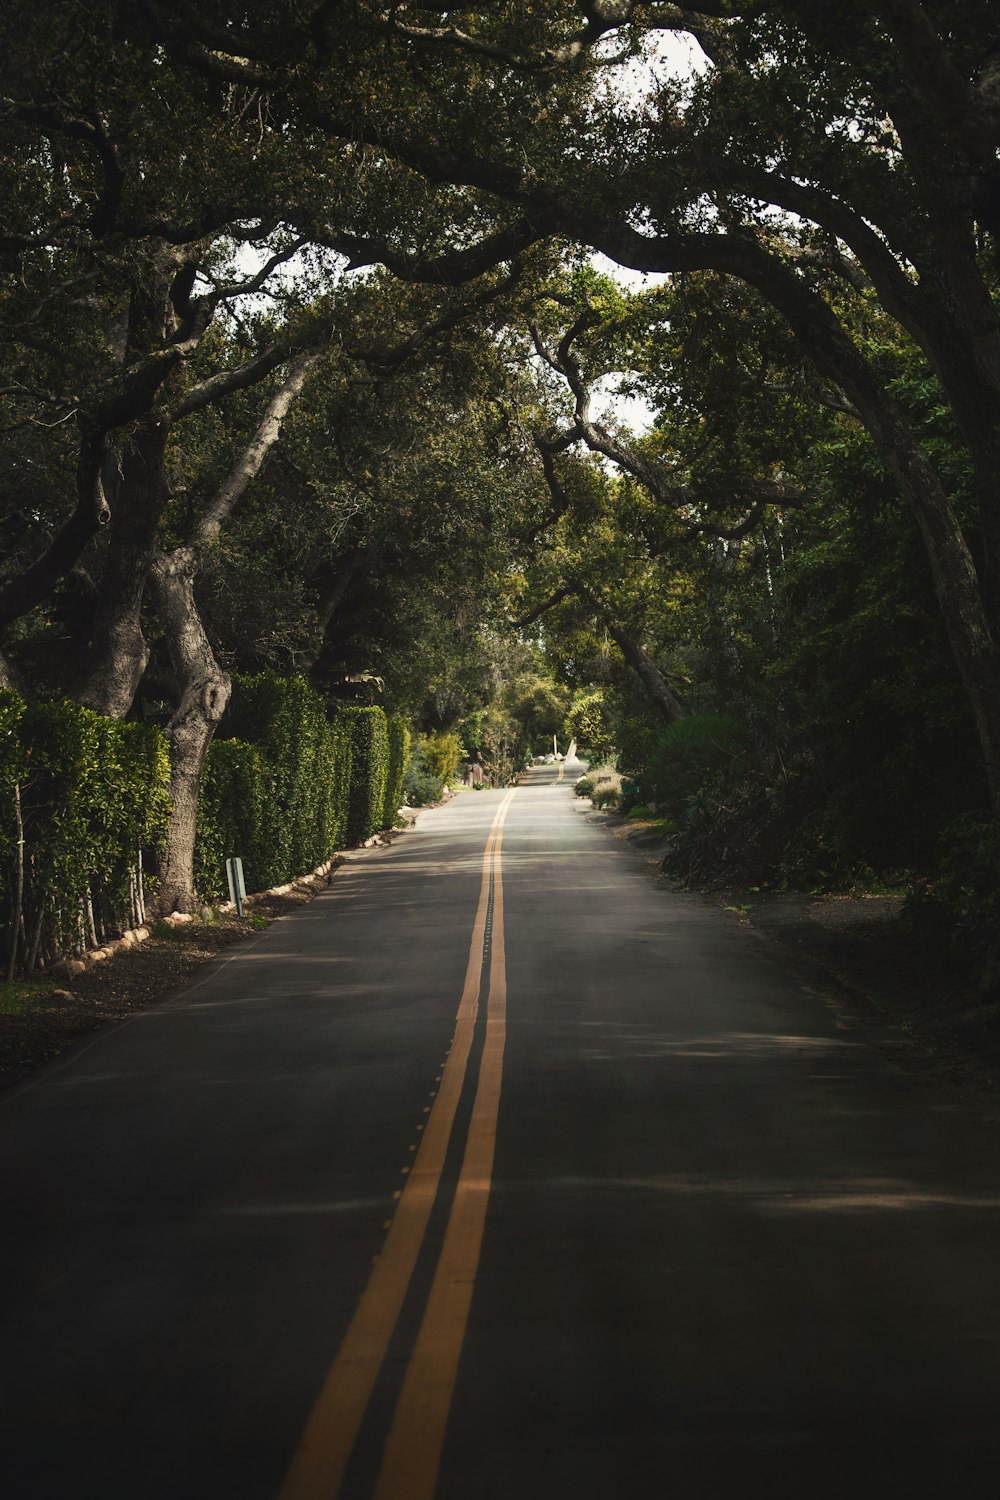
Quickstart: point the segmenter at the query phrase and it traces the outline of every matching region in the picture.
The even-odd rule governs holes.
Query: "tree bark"
[[[362,554],[352,550],[336,569],[326,567],[320,576],[317,606],[317,628],[312,646],[301,655],[300,668],[306,675],[316,667],[322,655],[331,623],[343,604],[352,584],[360,571]]]
[[[180,703],[167,728],[171,765],[170,793],[172,809],[160,871],[160,887],[156,906],[163,912],[195,910],[197,900],[194,882],[194,856],[199,792],[206,753],[231,695],[231,679],[218,664],[200,618],[194,595],[196,555],[191,548],[181,548],[171,553],[157,555],[150,573],[150,585],[166,635],[169,652],[181,686]]]
[[[683,709],[656,663],[632,632],[612,617],[604,604],[583,580],[576,578],[572,582],[573,590],[595,608],[611,637],[619,647],[626,662],[637,675],[652,705],[667,727],[682,717]]]
[[[0,688],[17,692],[24,696],[22,685],[19,676],[2,651],[0,651]]]
[[[153,419],[130,438],[125,449],[104,574],[83,677],[75,697],[96,712],[116,718],[124,717],[129,711],[148,662],[149,648],[142,627],[141,615],[149,571],[156,554],[156,530],[169,494],[165,470],[165,449],[170,424],[164,419]]]
[[[605,617],[606,628],[628,664],[639,678],[653,707],[668,727],[682,717],[681,706],[653,659],[639,641],[620,625]]]

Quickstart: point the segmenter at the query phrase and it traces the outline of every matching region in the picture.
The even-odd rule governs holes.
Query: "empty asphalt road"
[[[352,860],[314,902],[276,923],[174,998],[79,1047],[0,1101],[0,1270],[3,1305],[0,1488],[6,1500],[643,1500],[731,1497],[994,1497],[1000,1485],[1000,1126],[963,1089],[942,1082],[781,970],[750,934],[705,901],[660,890],[638,861],[584,815],[547,767],[514,792],[464,793],[391,847]]]

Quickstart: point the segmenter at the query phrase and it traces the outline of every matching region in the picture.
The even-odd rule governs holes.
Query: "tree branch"
[[[524,629],[534,623],[546,613],[575,593],[575,589],[569,585],[563,585],[559,589],[526,615],[510,622],[512,628]]]
[[[254,436],[221,485],[196,526],[191,541],[191,546],[204,547],[216,540],[223,525],[238,501],[259,472],[270,450],[279,439],[285,418],[323,355],[321,349],[312,349],[300,355],[295,361],[287,377],[268,403]]]

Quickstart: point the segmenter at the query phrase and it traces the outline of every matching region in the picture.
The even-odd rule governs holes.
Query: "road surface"
[[[315,901],[271,926],[177,996],[78,1048],[0,1101],[0,1267],[3,1295],[0,1485],[6,1500],[592,1500],[609,1497],[995,1497],[1000,1481],[1000,1133],[994,1116],[784,974],[754,937],[705,900],[660,890],[640,863],[583,814],[554,766],[514,792],[463,793],[389,848],[352,860]]]

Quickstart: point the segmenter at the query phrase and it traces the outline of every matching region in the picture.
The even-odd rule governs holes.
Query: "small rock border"
[[[94,966],[120,953],[134,948],[149,939],[158,923],[174,928],[193,922],[197,916],[209,920],[216,912],[227,915],[236,912],[235,902],[224,902],[214,908],[205,906],[196,914],[177,911],[124,932],[120,937],[51,966],[49,973],[71,979],[85,973]],[[244,901],[244,908],[275,898],[296,894],[314,894],[316,886],[322,882],[328,883],[333,872],[344,860],[344,856],[337,854],[307,874],[285,883],[247,896]],[[378,835],[366,841],[365,848],[384,841]]]

